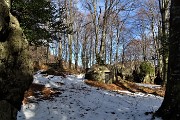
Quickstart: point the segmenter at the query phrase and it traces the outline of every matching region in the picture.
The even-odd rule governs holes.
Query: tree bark
[[[166,91],[165,95],[164,100],[161,106],[156,113],[157,116],[161,116],[164,120],[179,120],[180,118],[180,1],[178,0],[171,0],[170,20],[170,29],[169,48],[169,54],[168,73],[168,78],[167,82]]]
[[[109,16],[110,16],[112,9],[113,2],[114,2],[116,1],[111,1],[105,0],[105,11],[103,17],[102,32],[100,45],[100,49],[99,56],[100,54],[100,59],[103,60],[104,64],[106,64],[106,58],[105,60],[106,56],[106,45],[105,47],[106,43],[105,45],[106,40],[107,28],[107,23],[109,19],[108,15]],[[109,4],[108,6],[108,2],[110,2]]]
[[[78,29],[76,36],[76,42],[75,49],[76,47],[75,56],[75,69],[78,70],[78,66],[79,54],[78,56],[79,50],[79,31]]]
[[[68,43],[69,55],[69,62],[68,60],[69,64],[69,69],[71,69],[72,63],[72,35],[68,35],[68,39],[69,43],[68,41],[69,45]]]
[[[93,12],[93,24],[94,24],[94,30],[95,30],[95,55],[96,55],[96,58],[98,54],[98,40],[99,40],[98,34],[99,35],[99,21],[101,20],[99,18],[97,14],[97,6],[96,5],[97,5],[97,0],[93,0],[93,9],[94,9],[94,12]],[[97,19],[98,18],[98,19]],[[97,59],[97,58],[96,59]]]
[[[88,38],[87,29],[83,32],[85,32],[84,35],[84,37],[82,45],[82,51],[81,58],[82,56],[81,60],[82,58],[82,63],[83,69],[86,69],[87,68],[86,64],[87,66],[87,51],[86,53],[87,49],[87,40]]]
[[[73,35],[69,34],[68,33],[68,37],[69,45],[68,43],[69,51],[69,69],[71,69],[72,65],[72,43]],[[73,29],[73,24],[72,26],[73,18],[73,9],[72,11],[73,5],[72,0],[68,1],[70,2],[69,5],[70,3],[69,8],[69,21],[68,21],[70,25],[70,29]]]
[[[169,19],[168,15],[169,11],[169,6],[170,0],[159,0],[160,12],[161,12],[162,26],[161,24],[162,28],[162,31],[161,29],[162,34],[161,38],[162,52],[162,62],[163,66],[162,64],[163,80],[164,84],[166,83],[167,79],[167,69],[168,59],[167,61],[168,57],[168,33],[169,35],[168,31],[169,25],[168,26]]]

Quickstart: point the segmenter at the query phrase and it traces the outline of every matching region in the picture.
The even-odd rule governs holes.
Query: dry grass
[[[28,91],[26,91],[24,97],[23,104],[26,104],[30,102],[34,102],[42,100],[52,100],[54,97],[59,95],[60,94],[62,93],[60,91],[56,89],[48,88],[43,85],[33,83],[30,87]],[[32,100],[28,98],[31,96],[32,96],[36,98],[36,100],[32,101]]]
[[[29,102],[37,102],[39,100],[47,100],[45,99],[50,100],[54,98],[52,97],[59,95],[57,94],[61,94],[61,92],[56,89],[48,88],[43,85],[33,83],[30,87],[28,91],[25,92],[23,103],[25,104]],[[39,64],[38,62],[34,62],[34,66],[33,64],[35,70],[37,71],[39,70],[43,70],[42,74],[53,75],[57,76],[61,76],[65,78],[67,76],[65,75],[75,74],[79,74],[80,72],[74,69],[68,69],[67,64],[68,63],[61,63],[64,65],[60,66],[59,67],[57,63],[53,63],[52,65],[44,64]],[[31,101],[33,100],[28,98],[31,96],[32,96],[36,98],[36,101]],[[58,83],[56,84],[62,85],[62,83]]]
[[[146,93],[147,94],[151,94],[159,96],[164,97],[165,91],[165,89],[164,88],[160,88],[152,89],[153,88],[139,86],[132,82],[126,81],[125,80],[119,81],[113,84],[107,84],[95,81],[87,80],[86,79],[85,83],[92,86],[108,90],[127,90],[133,93],[138,92]]]
[[[139,86],[132,82],[126,81],[119,81],[113,84],[107,84],[95,81],[87,80],[85,80],[85,83],[91,86],[108,90],[116,91],[119,90],[127,90],[134,93],[136,92],[140,92],[148,94],[152,94],[163,97],[165,93],[165,89],[163,88],[159,88],[153,89],[146,87]],[[24,98],[23,103],[26,104],[30,102],[35,102],[45,100],[52,100],[53,98],[58,96],[58,95],[62,93],[57,89],[48,88],[43,85],[33,83],[30,87],[29,89],[25,94]],[[37,98],[35,100],[29,99],[30,96],[34,96],[32,97]]]
[[[122,90],[124,89],[114,84],[107,84],[95,81],[87,80],[85,80],[85,83],[92,86],[105,89],[108,90]]]

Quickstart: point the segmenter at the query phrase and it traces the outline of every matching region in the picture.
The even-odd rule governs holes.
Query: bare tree
[[[81,13],[82,12],[77,11],[75,13],[75,19],[74,17],[75,21],[74,22],[75,32],[74,39],[75,37],[74,41],[75,45],[74,43],[74,48],[75,62],[75,68],[77,71],[79,58],[80,46],[80,42],[81,36],[83,33],[83,20],[85,16]]]
[[[86,0],[86,4],[85,7],[89,10],[92,20],[94,30],[95,38],[95,48],[94,46],[95,50],[95,55],[97,58],[98,54],[98,49],[99,47],[98,48],[99,42],[99,35],[100,23],[100,19],[101,9],[99,5],[100,11],[100,13],[98,13],[98,11],[97,4],[98,0],[87,0],[89,1]]]
[[[73,11],[73,1],[71,0],[69,2],[69,16],[67,20],[67,21],[70,26],[69,26],[72,31],[73,29],[73,20],[74,22],[73,18],[74,20]],[[72,63],[72,45],[73,35],[72,34],[68,34],[68,43],[69,57],[69,61],[68,59],[69,65],[69,69],[71,69]]]

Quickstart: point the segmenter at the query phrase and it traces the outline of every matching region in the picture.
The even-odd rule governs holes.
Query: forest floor
[[[165,88],[160,87],[162,86],[157,85],[145,84],[135,83],[127,81],[119,81],[113,84],[107,84],[99,82],[88,80],[83,81],[88,85],[95,87],[97,87],[97,89],[101,89],[113,91],[122,94],[127,94],[127,93],[123,91],[128,91],[132,93],[140,92],[146,94],[150,94],[162,97],[164,97],[165,92]],[[25,93],[24,102],[23,100],[24,104],[25,104],[33,100],[29,99],[30,95],[31,97],[34,96],[36,98],[40,99],[38,100],[45,99],[53,99],[53,97],[59,96],[57,95],[62,93],[57,89],[55,88],[46,87],[45,85],[33,83],[30,87],[28,91]],[[57,82],[56,83],[56,84],[63,85],[63,83]]]
[[[105,84],[84,79],[84,74],[76,75],[74,74],[70,75],[64,73],[60,76],[37,73],[34,75],[34,79],[33,83],[30,88],[25,94],[22,109],[18,114],[17,120],[152,120],[152,114],[145,115],[145,113],[153,113],[158,109],[162,102],[164,93],[164,89],[157,85],[147,84],[134,83],[126,81],[120,81],[114,84]],[[155,120],[162,120],[159,118],[155,118]]]
[[[128,91],[132,93],[140,92],[146,94],[150,94],[162,97],[164,97],[165,92],[165,88],[160,86],[160,85],[149,84],[137,83],[132,82],[124,80],[118,81],[112,84],[107,84],[90,80],[84,80],[84,82],[88,85],[95,87],[97,87],[97,89],[101,89],[113,91],[121,94],[125,94],[127,93],[122,91]],[[40,99],[51,99],[55,96],[59,96],[57,95],[62,93],[55,88],[46,87],[45,85],[41,84],[39,84],[33,83],[30,87],[28,91],[25,94],[24,101],[22,102],[26,103],[28,102],[28,98],[31,96],[33,96]],[[62,76],[62,77],[66,77],[66,74],[61,72],[61,73],[58,74]],[[55,83],[57,84],[62,85],[65,83],[57,82]]]

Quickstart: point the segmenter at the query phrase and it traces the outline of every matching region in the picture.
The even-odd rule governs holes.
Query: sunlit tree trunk
[[[64,45],[65,57],[65,61],[68,62],[68,45],[69,43],[66,39],[67,36],[65,35],[67,34],[64,30]],[[65,20],[66,18],[66,24],[68,24],[68,19],[67,21],[68,17],[68,14],[66,9],[66,15]],[[67,7],[67,0],[64,0],[64,5],[67,10],[68,5]]]
[[[116,40],[117,38],[116,42],[117,40],[116,50],[115,61],[118,62],[118,58],[119,50],[120,40],[120,36],[119,23],[116,29]]]
[[[64,45],[65,57],[65,61],[68,62],[68,41],[66,41],[66,34],[64,32]]]
[[[99,33],[99,18],[97,12],[97,0],[93,0],[93,6],[94,10],[93,15],[93,23],[95,31],[95,54],[97,58],[98,52],[98,47],[99,35],[98,37]]]
[[[167,73],[168,57],[168,36],[169,32],[168,34],[169,30],[168,32],[169,24],[169,8],[170,0],[159,0],[159,5],[161,14],[162,24],[162,32],[161,30],[162,34],[161,37],[162,53],[162,65],[163,63],[162,67],[163,77],[164,85],[167,80]]]
[[[146,61],[147,59],[147,44],[146,35],[145,30],[146,32],[145,25],[145,24],[143,20],[140,21],[140,22],[142,26],[141,28],[140,26],[140,34],[142,41],[142,45],[141,43],[142,46],[142,48],[143,52],[142,50],[143,61]]]
[[[123,37],[122,42],[123,42],[122,49],[122,64],[124,67],[125,59],[125,46],[124,42],[125,44],[125,39]]]
[[[105,20],[105,16],[104,18],[103,22],[104,20],[103,24],[102,35],[100,45],[100,51],[99,56],[100,54],[100,59],[102,59],[105,63],[105,45],[106,31],[106,27],[107,21]]]
[[[168,73],[168,77],[167,82],[166,91],[163,103],[162,104],[158,111],[157,110],[156,115],[160,116],[165,120],[179,120],[180,118],[180,1],[178,0],[171,0],[170,20],[170,27],[169,46],[169,54]]]
[[[62,44],[62,40],[60,36],[61,35],[58,36],[59,40],[59,44],[58,57],[59,66],[62,70],[63,69],[63,65],[62,52],[63,51]]]
[[[99,56],[100,54],[100,59],[104,61],[104,65],[106,61],[105,58],[106,53],[104,52],[106,52],[105,49],[106,45],[105,47],[106,39],[107,25],[107,21],[109,20],[109,16],[110,16],[112,10],[112,6],[113,2],[116,2],[114,1],[109,0],[111,1],[108,0],[105,0],[105,9],[103,17],[102,32],[100,45],[100,49]]]
[[[111,25],[110,32],[110,50],[109,55],[110,59],[109,57],[109,63],[112,64],[112,60],[113,52],[112,54],[113,50],[113,30]]]
[[[69,55],[69,61],[68,59],[69,65],[69,69],[71,69],[72,61],[72,35],[68,35],[68,39],[69,43],[68,45]]]
[[[91,65],[95,64],[95,49],[93,44],[92,51],[92,58]]]
[[[75,68],[77,71],[78,66],[79,54],[78,56],[79,50],[79,31],[77,31],[76,38],[76,44],[75,49],[76,47],[75,56]]]
[[[72,42],[73,36],[70,34],[68,34],[68,38],[69,44],[68,42],[69,54],[69,62],[68,60],[69,64],[69,69],[71,69],[72,63]],[[73,20],[73,15],[72,6],[73,8],[72,4],[72,0],[68,1],[70,2],[69,9],[69,19],[70,29],[73,29],[72,22],[73,22],[72,18]]]
[[[91,34],[90,43],[89,55],[89,59],[90,67],[92,64],[93,58],[92,60],[93,53],[93,39]]]
[[[86,33],[84,33],[84,37],[82,45],[82,54],[81,55],[82,59],[81,57],[82,61],[82,65],[85,70],[87,66],[86,67],[87,63],[86,65],[87,61],[87,54],[86,56],[87,52],[86,53],[87,49],[87,40],[88,38],[87,31],[83,31]]]

